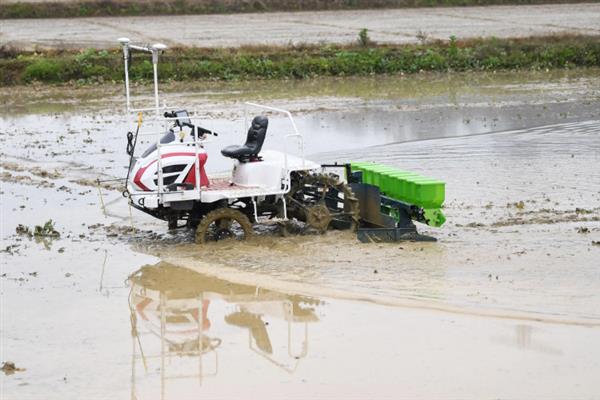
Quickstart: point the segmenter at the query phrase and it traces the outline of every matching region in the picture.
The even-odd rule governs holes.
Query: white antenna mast
[[[130,99],[129,76],[128,71],[129,65],[128,67],[129,49],[129,45],[130,39],[123,37],[118,39],[121,44],[123,48],[124,62],[125,77],[126,97],[126,107],[128,114],[130,111]]]
[[[154,77],[154,89],[155,101],[156,115],[159,116],[160,112],[160,107],[158,91],[158,73],[157,69],[159,52],[166,49],[166,45],[159,43],[155,43],[157,44],[152,45],[150,49],[152,52],[153,71]]]
[[[152,55],[154,86],[155,110],[157,116],[160,116],[160,106],[158,90],[158,71],[157,69],[159,53],[167,48],[166,45],[159,43],[154,44],[150,46],[141,46],[130,44],[130,40],[124,37],[118,39],[123,48],[125,72],[126,100],[126,104],[127,112],[131,112],[130,91],[128,66],[130,51],[133,50],[137,50],[151,53]]]

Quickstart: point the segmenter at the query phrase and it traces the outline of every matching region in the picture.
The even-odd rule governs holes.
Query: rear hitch
[[[361,242],[368,243],[372,243],[406,241],[437,241],[434,237],[420,234],[412,220],[414,219],[419,220],[422,215],[422,210],[415,206],[404,203],[381,195],[380,189],[376,186],[362,183],[351,183],[350,185],[360,204],[360,225],[356,235]]]

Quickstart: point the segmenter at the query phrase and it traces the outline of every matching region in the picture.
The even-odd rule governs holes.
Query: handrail
[[[302,163],[302,167],[305,168],[304,146],[303,135],[299,131],[296,124],[290,111],[283,109],[251,102],[245,102],[244,104],[246,105],[273,111],[285,114],[291,122],[294,132],[294,133],[283,136],[285,140],[291,137],[296,137],[300,138],[300,156]],[[284,159],[285,169],[288,170],[287,147],[287,143],[284,139]]]
[[[143,119],[157,122],[172,121],[179,119],[179,117],[166,117],[162,115],[154,116],[151,115],[146,117]],[[192,112],[188,112],[188,118],[193,121],[194,120],[211,120],[214,118],[209,114],[201,114]],[[149,109],[132,109],[130,112],[131,116],[137,117],[137,113],[145,111],[151,111],[156,109],[154,107]],[[175,107],[168,105],[170,106],[165,106],[159,107],[162,109],[172,109],[176,110],[182,107]]]
[[[133,108],[129,109],[129,112],[135,113],[133,112],[155,111],[156,109],[156,107],[152,107],[148,108]],[[159,107],[159,109],[163,109],[170,108],[165,105]]]
[[[302,136],[298,130],[294,120],[291,114],[288,110],[278,108],[270,106],[264,105],[259,104],[251,102],[245,102],[246,105],[254,106],[254,107],[266,109],[273,111],[279,112],[287,115],[291,122],[294,130],[295,134]]]
[[[163,169],[161,153],[161,148],[160,137],[158,137],[157,142],[157,177],[157,181],[158,191],[161,204],[163,201],[163,184],[164,186],[163,177]]]

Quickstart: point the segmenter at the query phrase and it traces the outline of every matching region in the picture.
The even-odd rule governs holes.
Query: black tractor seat
[[[254,161],[260,161],[261,159],[258,154],[260,152],[265,139],[268,125],[268,118],[263,116],[256,116],[253,120],[247,134],[247,138],[244,145],[231,145],[226,147],[221,150],[223,156],[236,159],[241,162]]]

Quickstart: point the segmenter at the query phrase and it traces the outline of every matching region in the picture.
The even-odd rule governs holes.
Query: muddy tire
[[[212,211],[205,215],[197,226],[195,239],[196,243],[201,244],[211,241],[216,241],[228,238],[235,238],[239,240],[244,240],[249,238],[253,232],[252,225],[247,216],[240,211],[232,208],[223,207]]]

